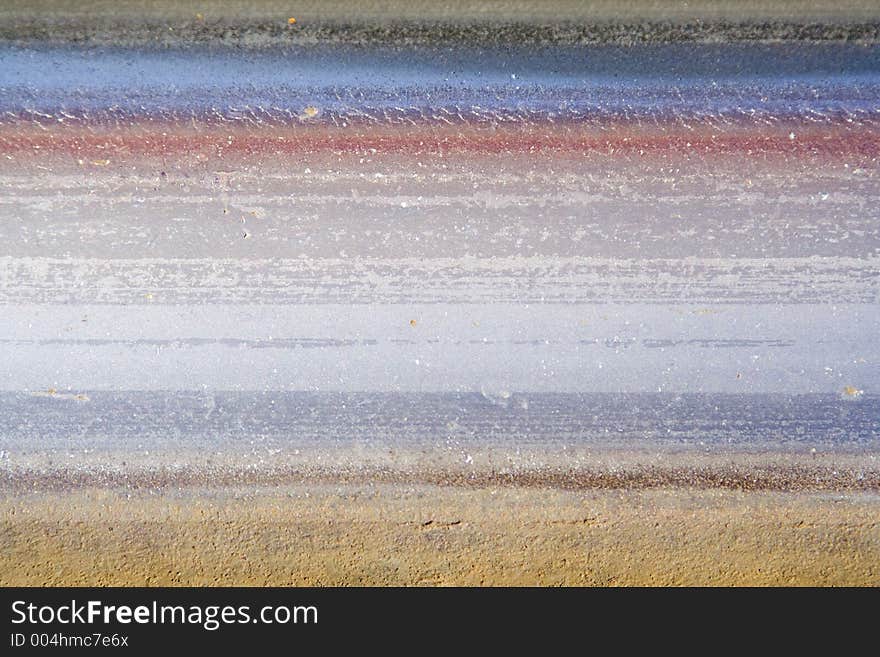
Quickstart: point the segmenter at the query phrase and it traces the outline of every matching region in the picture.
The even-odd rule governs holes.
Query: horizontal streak
[[[363,461],[394,457],[388,449],[400,449],[400,459],[432,453],[462,464],[468,452],[476,456],[489,449],[503,462],[511,455],[523,464],[559,456],[561,465],[584,465],[592,450],[629,450],[650,459],[656,449],[722,456],[730,450],[743,454],[769,453],[812,456],[812,448],[824,453],[847,449],[880,449],[880,395],[855,397],[842,394],[555,393],[486,391],[433,393],[262,391],[85,391],[74,395],[0,391],[0,450],[0,462],[13,466],[44,453],[75,454],[85,463],[93,456],[108,462],[120,455],[161,465],[215,462],[243,463],[257,457],[267,465],[317,465],[316,461],[343,463],[361,454]]]
[[[301,0],[296,3],[298,20],[297,25],[326,21],[333,23],[352,21],[392,27],[397,23],[446,23],[472,25],[514,18],[526,24],[594,20],[602,24],[618,20],[630,23],[655,20],[676,24],[682,21],[747,20],[766,22],[789,20],[797,24],[823,21],[833,23],[847,17],[877,17],[878,9],[871,0],[790,0],[776,3],[744,0],[734,3],[720,3],[716,0],[691,0],[685,4],[677,0],[628,0],[625,4],[615,0],[547,0],[538,3],[533,0],[448,0],[387,0],[353,3],[348,0]],[[115,20],[147,25],[198,21],[197,11],[205,21],[223,21],[235,26],[252,21],[269,22],[279,19],[286,25],[291,3],[284,0],[155,0],[146,4],[141,0],[92,0],[87,3],[71,3],[64,0],[5,0],[0,15],[5,20],[20,20],[26,17],[52,24],[63,24],[68,21],[100,23]]]
[[[0,390],[26,390],[60,404],[89,401],[76,396],[85,390],[170,390],[479,391],[502,402],[512,391],[709,392],[835,393],[855,401],[876,391],[880,373],[878,334],[869,330],[877,318],[874,305],[835,304],[671,306],[652,304],[420,304],[218,305],[7,305],[0,321],[0,372]]]
[[[380,339],[289,338],[252,339],[234,338],[202,338],[182,337],[174,339],[57,338],[37,340],[0,338],[0,345],[19,346],[68,346],[91,347],[116,346],[135,347],[187,348],[215,345],[233,348],[262,349],[329,348],[364,346],[380,346]],[[795,341],[783,339],[646,339],[594,338],[575,340],[573,344],[589,345],[593,344],[618,349],[638,344],[646,348],[698,347],[705,348],[783,347],[795,346]],[[395,344],[441,344],[460,345],[464,344],[485,345],[507,344],[518,346],[528,345],[539,346],[562,344],[559,339],[497,340],[484,338],[467,340],[445,339],[437,337],[419,340],[391,338],[388,342]]]
[[[620,156],[635,155],[688,155],[694,157],[731,154],[755,157],[776,154],[799,156],[876,157],[880,151],[880,110],[839,118],[818,116],[812,121],[788,121],[783,117],[752,117],[741,123],[723,116],[691,117],[680,116],[664,126],[662,121],[643,116],[609,121],[587,117],[557,126],[516,125],[524,117],[488,118],[490,125],[482,130],[463,119],[461,125],[428,116],[420,128],[414,118],[402,119],[397,130],[366,122],[359,126],[321,126],[305,120],[300,128],[268,125],[261,119],[239,121],[222,119],[188,130],[176,123],[161,122],[151,125],[134,117],[111,118],[104,129],[67,125],[47,114],[53,125],[37,129],[29,119],[0,118],[0,152],[8,156],[91,158],[113,163],[133,162],[137,157],[180,156],[255,158],[262,156],[305,156],[326,153],[373,155],[382,154],[434,155],[447,153],[490,154],[552,153]]]
[[[695,490],[726,489],[745,491],[871,491],[880,492],[880,472],[863,468],[841,468],[836,466],[764,467],[720,467],[712,468],[644,466],[625,470],[555,469],[535,469],[524,472],[493,472],[437,469],[399,470],[372,467],[287,469],[283,468],[160,468],[113,471],[106,468],[58,468],[51,471],[0,469],[0,491],[19,495],[41,491],[67,491],[98,488],[123,488],[130,491],[198,487],[248,486],[397,484],[450,486],[469,488],[503,487],[559,489],[576,491],[617,489],[640,490],[659,488],[682,488]]]
[[[286,21],[290,8],[280,8],[273,19],[222,18],[223,8],[212,16],[200,5],[193,6],[189,15],[170,18],[165,13],[144,18],[142,10],[123,19],[107,12],[82,16],[72,12],[16,13],[0,22],[0,41],[32,45],[41,43],[160,48],[211,45],[232,49],[298,48],[330,43],[358,46],[485,47],[539,47],[567,45],[750,42],[783,42],[790,43],[841,42],[876,43],[880,38],[880,23],[867,2],[860,10],[814,12],[798,15],[752,8],[739,12],[727,10],[719,20],[717,4],[705,19],[693,20],[694,11],[682,10],[680,2],[661,19],[650,11],[651,18],[635,17],[622,22],[620,15],[630,13],[622,9],[601,15],[561,9],[557,15],[532,10],[525,12],[540,16],[527,21],[496,12],[465,15],[464,20],[437,15],[436,10],[421,13],[418,21],[412,13],[388,12],[379,20],[368,21],[337,12],[329,20],[324,12],[305,13],[293,26]],[[208,17],[198,18],[204,10]]]
[[[409,47],[402,52],[354,48],[324,48],[278,54],[246,54],[206,48],[193,51],[61,48],[35,49],[0,47],[0,123],[33,124],[47,129],[62,124],[89,128],[127,126],[141,121],[269,128],[315,124],[343,128],[416,125],[489,128],[507,125],[581,124],[601,128],[610,124],[669,126],[688,132],[696,124],[721,129],[740,127],[760,129],[769,124],[784,123],[862,129],[877,128],[880,93],[880,45],[738,46],[720,44],[634,48],[554,48],[496,52],[472,48],[425,52]]]
[[[149,304],[313,304],[438,303],[483,304],[489,302],[530,303],[738,303],[761,304],[796,303],[877,303],[880,298],[880,259],[843,257],[634,260],[589,258],[520,257],[423,259],[174,259],[77,259],[0,257],[0,304],[48,303]]]
[[[241,131],[184,134],[185,140],[162,154],[162,133],[125,129],[125,138],[144,139],[158,149],[148,154],[116,147],[99,137],[66,143],[55,129],[42,134],[33,149],[6,151],[0,162],[0,256],[106,259],[313,259],[324,262],[367,260],[492,258],[531,257],[599,259],[592,262],[666,260],[694,257],[745,260],[810,257],[872,258],[880,254],[880,191],[876,158],[864,153],[880,145],[867,134],[853,132],[845,144],[826,132],[776,131],[776,137],[793,148],[775,152],[772,147],[718,154],[727,147],[695,132],[678,148],[665,148],[660,135],[653,151],[639,131],[624,131],[600,151],[498,151],[509,139],[518,150],[540,135],[499,131],[479,137],[496,141],[482,152],[381,153],[383,139],[425,139],[413,148],[432,150],[427,132],[370,131],[352,139],[374,140],[381,148],[338,155],[310,129],[317,151],[308,151],[310,141],[284,138],[292,150],[275,152],[270,144]],[[566,149],[576,138],[565,130],[549,132]],[[473,135],[446,133],[451,139],[468,141]]]

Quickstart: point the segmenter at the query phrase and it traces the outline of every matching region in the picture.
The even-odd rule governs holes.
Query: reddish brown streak
[[[491,154],[545,152],[575,154],[694,154],[740,154],[754,156],[768,154],[878,157],[880,153],[880,130],[865,130],[859,133],[840,128],[822,129],[770,128],[759,131],[699,132],[622,129],[606,133],[569,127],[473,128],[381,128],[368,131],[330,127],[300,127],[258,130],[208,127],[197,129],[176,126],[136,125],[129,127],[106,129],[67,127],[46,130],[25,126],[0,126],[0,154],[51,154],[87,158],[101,158],[113,155],[149,156],[183,154],[217,157],[225,154],[242,156],[263,155],[305,155],[311,153],[386,153],[411,155],[453,153]]]

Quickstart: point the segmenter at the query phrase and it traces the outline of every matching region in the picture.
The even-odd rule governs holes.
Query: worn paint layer
[[[0,584],[878,584],[880,484],[880,11],[868,2],[689,3],[607,2],[298,3],[296,12],[277,2],[14,2],[0,12]]]

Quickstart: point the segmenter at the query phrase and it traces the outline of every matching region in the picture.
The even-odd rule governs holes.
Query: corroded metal
[[[347,3],[301,3],[294,17],[283,3],[33,3],[10,2],[0,9],[0,434],[4,583],[878,583],[880,447],[880,186],[880,16],[871,4],[780,3],[777,7],[712,3],[525,3],[394,3],[350,9]],[[134,569],[118,567],[133,549],[147,555]],[[107,558],[91,565],[86,545],[98,545]],[[108,523],[123,523],[122,538],[104,533]],[[313,554],[311,564],[283,554]]]

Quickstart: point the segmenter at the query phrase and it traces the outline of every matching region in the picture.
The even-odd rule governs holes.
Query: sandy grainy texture
[[[0,582],[4,585],[86,584],[93,585],[265,585],[543,585],[574,584],[623,585],[778,584],[880,585],[880,499],[874,494],[861,495],[753,493],[672,489],[639,492],[524,490],[496,487],[471,489],[429,486],[311,486],[277,488],[185,489],[159,494],[88,490],[70,494],[38,493],[4,500],[0,505],[4,550],[0,559]]]
[[[742,491],[829,492],[880,492],[880,476],[874,455],[859,454],[823,463],[796,463],[764,462],[761,457],[720,459],[714,463],[691,454],[652,463],[636,462],[625,465],[622,460],[602,466],[564,465],[553,467],[516,466],[501,454],[487,457],[508,466],[500,469],[461,467],[442,457],[403,458],[410,466],[377,465],[374,457],[362,452],[348,458],[348,465],[270,465],[266,463],[232,466],[215,463],[205,467],[194,467],[178,463],[168,467],[108,467],[106,463],[99,467],[9,469],[0,473],[0,484],[6,490],[21,495],[33,491],[81,491],[96,486],[108,489],[124,488],[130,492],[216,486],[221,489],[230,486],[350,485],[451,486],[473,489],[497,487],[575,491],[620,489],[631,491],[685,487],[697,490],[725,489]]]
[[[53,18],[118,16],[144,20],[160,18],[194,18],[197,12],[205,19],[218,16],[233,18],[272,18],[296,16],[298,24],[308,19],[330,19],[341,20],[364,19],[384,20],[399,19],[426,21],[434,20],[481,21],[516,18],[523,20],[591,20],[596,21],[666,19],[753,18],[757,19],[782,18],[805,20],[830,20],[834,17],[870,17],[880,13],[875,3],[868,0],[781,0],[771,3],[749,0],[726,2],[719,0],[692,0],[688,2],[672,0],[551,0],[540,2],[529,0],[446,0],[439,2],[428,0],[375,0],[353,3],[346,0],[301,0],[295,3],[278,0],[157,0],[147,3],[137,0],[94,0],[74,3],[61,0],[6,0],[0,10],[0,16]]]
[[[795,0],[771,3],[702,1],[698,2],[618,2],[599,0],[588,2],[557,0],[550,2],[501,1],[413,2],[396,1],[346,2],[311,1],[292,3],[275,1],[139,2],[130,0],[75,3],[52,0],[30,1],[12,0],[0,6],[0,42],[156,47],[204,45],[240,48],[289,46],[306,47],[330,43],[395,45],[406,47],[435,44],[481,45],[612,44],[739,41],[844,41],[877,42],[879,12],[875,3],[862,0],[842,2]]]

